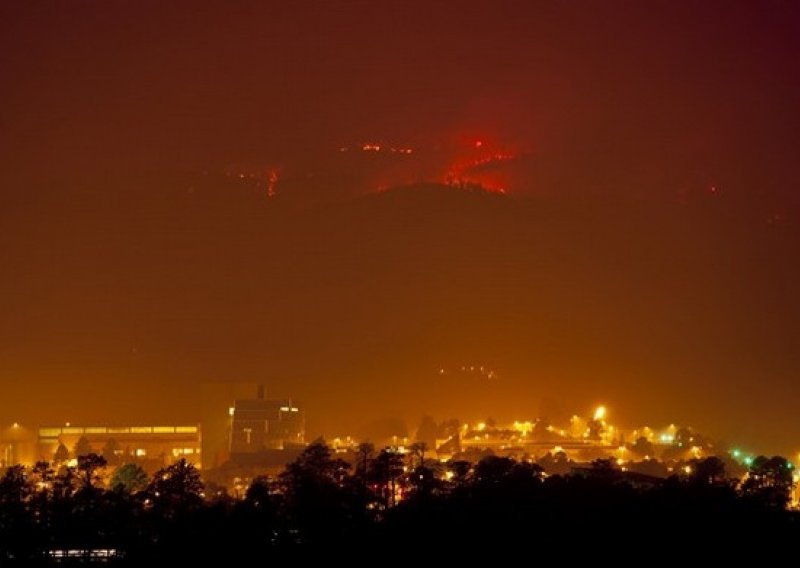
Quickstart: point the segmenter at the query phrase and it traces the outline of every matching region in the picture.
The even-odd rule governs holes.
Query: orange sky
[[[543,396],[563,401],[569,413],[583,411],[602,400],[628,423],[686,422],[720,437],[781,451],[800,450],[800,432],[792,419],[800,398],[798,185],[800,10],[791,3],[357,2],[138,2],[4,2],[0,8],[0,336],[0,422],[193,419],[192,396],[202,380],[262,380],[275,395],[292,395],[307,401],[312,429],[356,430],[375,417],[400,415],[414,424],[424,411],[439,417],[535,416]],[[382,181],[436,181],[454,161],[478,156],[475,140],[488,140],[485,152],[512,150],[522,158],[489,173],[510,187],[506,196],[461,193],[430,187],[373,193]],[[343,160],[336,150],[374,141],[420,150],[414,162]],[[274,199],[223,174],[241,166],[281,173]],[[475,362],[497,369],[499,380],[489,383],[437,370]]]

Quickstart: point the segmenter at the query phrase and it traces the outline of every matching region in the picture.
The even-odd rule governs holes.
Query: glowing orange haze
[[[203,381],[260,381],[276,396],[294,396],[308,406],[309,430],[358,432],[376,418],[400,416],[413,428],[421,415],[502,420],[576,412],[606,401],[621,424],[679,423],[767,451],[800,451],[800,432],[792,418],[800,400],[800,251],[797,149],[800,145],[799,5],[738,2],[599,4],[464,1],[456,6],[423,2],[145,2],[78,2],[46,7],[26,2],[0,4],[0,208],[0,379],[3,422],[192,422]],[[452,371],[463,366],[492,368],[494,377]]]

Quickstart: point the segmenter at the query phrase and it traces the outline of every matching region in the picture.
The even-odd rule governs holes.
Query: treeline
[[[374,551],[415,551],[427,558],[467,558],[476,553],[527,554],[554,547],[573,558],[617,546],[626,552],[645,545],[653,550],[687,547],[694,553],[790,549],[800,536],[797,514],[787,507],[793,485],[792,465],[781,457],[755,459],[744,481],[728,478],[723,461],[715,457],[695,460],[679,474],[663,479],[624,471],[612,460],[597,460],[566,475],[547,475],[538,464],[490,455],[477,462],[427,460],[424,444],[406,454],[362,444],[352,464],[341,460],[322,441],[311,444],[277,479],[254,478],[242,499],[233,499],[223,489],[206,489],[198,471],[184,459],[148,477],[135,463],[118,467],[108,484],[101,481],[106,461],[95,453],[80,457],[76,467],[61,467],[57,472],[43,461],[30,468],[10,466],[0,480],[0,566],[48,564],[68,551],[113,550],[122,556],[113,562],[134,566],[171,560],[230,563],[323,553],[343,556],[349,564],[366,563]]]

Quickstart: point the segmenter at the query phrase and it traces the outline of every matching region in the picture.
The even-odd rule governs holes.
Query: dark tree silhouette
[[[670,472],[663,462],[662,462],[652,458],[636,462],[630,462],[626,463],[627,469],[632,472],[658,478],[665,478],[669,476]]]
[[[175,463],[159,470],[154,476],[147,490],[148,495],[155,510],[167,517],[171,517],[199,507],[202,503],[204,486],[198,470],[190,463],[182,459]]]
[[[403,457],[400,453],[388,448],[384,448],[375,459],[373,465],[373,471],[375,480],[380,488],[380,493],[382,504],[386,507],[395,505],[397,496],[398,482],[404,471],[404,462]]]
[[[263,550],[276,547],[284,540],[279,536],[279,532],[286,532],[280,528],[279,514],[281,502],[274,483],[265,476],[257,476],[252,481],[246,492],[242,501],[235,504],[232,520],[236,529],[234,541],[239,544],[238,550],[242,551],[242,558],[249,560],[263,554]]]
[[[729,481],[726,474],[725,464],[721,459],[715,456],[711,456],[706,458],[691,460],[690,465],[691,471],[690,480],[696,483],[711,485],[728,485]]]
[[[294,462],[288,465],[285,472],[281,475],[282,479],[291,481],[292,477],[313,476],[338,484],[342,482],[350,466],[342,460],[332,458],[330,448],[321,440],[317,440],[308,446]]]
[[[347,543],[360,543],[359,550],[386,550],[402,541],[435,552],[472,554],[474,543],[499,549],[526,539],[549,544],[579,543],[593,554],[600,546],[643,542],[654,534],[673,534],[695,552],[741,551],[748,546],[784,554],[800,536],[797,512],[786,507],[792,484],[792,465],[782,457],[757,457],[740,489],[726,475],[723,461],[713,458],[691,461],[692,472],[683,471],[684,462],[672,463],[675,473],[663,479],[636,472],[631,461],[622,472],[611,459],[576,466],[570,474],[545,476],[541,465],[502,456],[485,456],[475,465],[456,459],[444,470],[432,459],[407,471],[404,456],[387,448],[368,461],[366,486],[361,473],[350,474],[348,467],[321,440],[310,445],[276,481],[256,476],[239,502],[210,488],[204,492],[199,472],[184,460],[159,471],[143,493],[131,488],[143,485],[144,472],[133,463],[117,470],[109,491],[96,483],[100,456],[82,456],[79,470],[62,466],[56,476],[44,461],[29,471],[18,465],[0,474],[0,565],[40,566],[47,550],[116,549],[126,553],[126,565],[161,565],[165,562],[206,562],[267,565],[289,557],[300,558]]]
[[[85,455],[79,455],[77,461],[77,469],[80,474],[81,491],[91,491],[95,489],[103,482],[99,472],[106,467],[107,463],[105,458],[94,453],[90,453]]]
[[[425,460],[425,454],[428,448],[428,444],[424,442],[416,442],[409,447],[412,458],[416,459],[416,467],[423,467]]]
[[[505,477],[510,474],[515,464],[514,460],[508,457],[488,456],[479,461],[475,466],[474,473],[475,479],[477,483],[485,485],[499,483]]]
[[[689,448],[693,446],[701,446],[702,442],[696,434],[688,427],[679,427],[676,431],[673,440],[673,445],[682,448]]]
[[[28,479],[28,475],[23,465],[14,465],[7,468],[0,481],[0,502],[20,504],[27,500],[33,489]]]
[[[564,475],[570,473],[573,464],[570,461],[566,453],[562,451],[560,451],[553,454],[549,452],[537,460],[537,462],[548,474],[559,475]]]
[[[85,436],[81,436],[77,441],[73,450],[73,454],[77,457],[84,456],[94,453],[91,444]]]
[[[4,558],[11,556],[29,555],[32,544],[30,540],[34,527],[33,518],[27,514],[26,506],[33,489],[29,481],[24,467],[20,465],[15,465],[7,468],[0,481],[0,565],[4,564]]]
[[[587,434],[588,439],[598,441],[604,432],[604,427],[602,421],[594,419],[592,419],[587,422],[588,436]]]
[[[511,471],[511,478],[516,481],[520,481],[524,482],[531,481],[540,482],[544,480],[546,476],[544,469],[536,463],[521,461],[515,464]]]
[[[442,491],[443,487],[443,483],[437,473],[438,468],[432,464],[428,465],[419,465],[415,467],[409,476],[409,482],[412,492],[412,497],[419,499],[425,499]]]
[[[754,459],[747,477],[742,486],[742,490],[744,494],[757,499],[769,507],[780,509],[784,508],[789,501],[793,485],[792,466],[786,459],[780,456],[774,456],[770,458],[759,456]]]
[[[69,450],[67,448],[63,443],[59,443],[59,444],[54,454],[53,459],[54,464],[59,465],[68,461],[70,456]]]
[[[34,483],[38,490],[44,490],[52,487],[55,476],[55,471],[47,461],[37,461],[31,469],[32,481]]]
[[[356,459],[355,474],[366,484],[370,476],[371,469],[370,464],[373,457],[375,448],[373,444],[369,442],[363,442],[358,445],[356,453]]]
[[[621,471],[615,460],[608,458],[602,458],[591,461],[591,467],[587,470],[588,477],[594,481],[605,483],[614,483],[620,481],[621,477]]]
[[[244,501],[257,509],[270,506],[274,493],[273,486],[269,479],[265,476],[257,476],[252,481],[245,494]]]
[[[74,467],[62,466],[58,471],[53,482],[53,498],[57,500],[67,500],[73,496],[78,486],[79,481]]]
[[[635,443],[629,446],[629,450],[640,457],[650,458],[654,458],[656,455],[655,447],[646,437],[642,436],[635,441]]]
[[[120,446],[114,438],[110,438],[102,448],[102,455],[106,460],[109,465],[117,465],[121,462],[120,450]]]
[[[145,490],[148,486],[149,478],[147,474],[141,466],[135,463],[127,463],[118,467],[113,474],[110,481],[109,486],[113,491],[122,492],[130,494],[134,494]]]
[[[332,458],[330,450],[320,438],[308,446],[295,461],[287,465],[286,470],[279,476],[279,482],[283,490],[289,521],[293,526],[302,541],[312,543],[326,543],[341,536],[341,532],[346,526],[344,520],[349,516],[347,495],[344,489],[344,483],[349,465],[341,459]]]
[[[460,486],[466,483],[468,476],[472,469],[472,465],[471,462],[464,460],[450,460],[447,464],[447,470],[452,473],[452,480],[455,485]]]

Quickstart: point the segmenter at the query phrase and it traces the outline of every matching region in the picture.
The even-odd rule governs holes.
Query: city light
[[[713,558],[718,566],[773,556],[792,560],[800,534],[800,438],[794,428],[800,365],[800,0],[699,2],[372,1],[10,2],[0,3],[0,142],[0,253],[3,267],[0,326],[0,568],[54,564],[269,566],[308,556],[359,564],[406,558],[426,565],[545,560],[549,552],[564,564]]]
[[[606,413],[606,407],[604,406],[599,406],[595,409],[593,419],[596,421],[600,421],[604,420]]]

